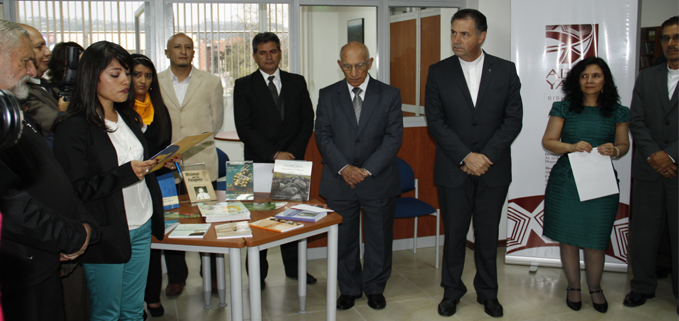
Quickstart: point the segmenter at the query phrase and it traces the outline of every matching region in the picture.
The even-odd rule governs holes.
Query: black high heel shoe
[[[605,302],[601,304],[598,304],[593,301],[592,300],[592,304],[595,310],[601,313],[606,313],[608,308],[608,303],[604,296]],[[589,292],[590,294],[601,293],[603,296],[603,290],[599,289],[601,290],[595,291],[591,291]]]
[[[581,301],[575,302],[571,301],[568,299],[568,295],[570,291],[581,291],[581,289],[571,288],[567,288],[567,295],[566,302],[568,307],[575,311],[579,311],[581,309],[582,303]]]

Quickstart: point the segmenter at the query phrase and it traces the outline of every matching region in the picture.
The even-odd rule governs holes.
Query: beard
[[[16,97],[17,99],[22,100],[26,99],[28,95],[29,89],[29,88],[26,82],[28,81],[30,77],[26,74],[11,90]]]

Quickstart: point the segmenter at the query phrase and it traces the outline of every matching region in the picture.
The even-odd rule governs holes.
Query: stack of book
[[[223,202],[201,203],[197,205],[206,222],[220,222],[231,221],[250,220],[250,211],[239,201],[234,201],[232,202]]]

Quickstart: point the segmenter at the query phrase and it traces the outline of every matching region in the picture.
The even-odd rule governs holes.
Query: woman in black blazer
[[[144,161],[149,155],[147,144],[141,130],[141,118],[132,107],[133,93],[130,89],[132,58],[126,50],[114,43],[100,41],[90,46],[82,55],[72,99],[68,111],[55,125],[54,153],[70,179],[75,192],[95,218],[101,230],[101,241],[88,249],[81,258],[88,284],[92,306],[91,320],[142,320],[144,294],[149,264],[151,233],[159,239],[164,237],[162,198],[155,175],[148,171],[156,164],[155,160]]]

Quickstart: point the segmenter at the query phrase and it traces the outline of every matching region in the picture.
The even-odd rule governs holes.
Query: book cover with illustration
[[[270,198],[276,200],[309,201],[311,182],[311,177],[313,162],[309,161],[287,160],[275,160]]]
[[[217,197],[213,188],[208,171],[204,169],[200,170],[185,170],[182,172],[188,195],[191,203],[197,203],[217,201]]]
[[[167,236],[170,238],[203,238],[205,234],[206,234],[210,227],[211,223],[186,224],[181,223]]]
[[[222,202],[200,203],[197,205],[203,217],[205,217],[206,222],[218,222],[229,221],[250,220],[250,211],[239,201],[231,201],[229,202]]]
[[[225,184],[226,182],[225,199],[228,200],[254,200],[254,192],[253,161],[226,161],[226,177]]]
[[[218,239],[238,238],[243,237],[252,237],[252,232],[249,225],[245,220],[241,222],[228,223],[217,225],[215,225],[215,231]]]

